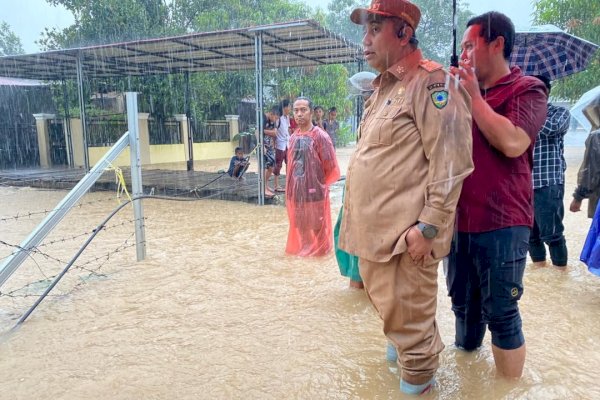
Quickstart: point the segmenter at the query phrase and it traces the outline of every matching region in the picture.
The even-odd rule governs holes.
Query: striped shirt
[[[547,118],[542,128],[538,134],[534,149],[533,170],[533,188],[536,189],[552,185],[564,184],[564,172],[566,169],[566,163],[564,157],[564,137],[570,125],[570,114],[567,108],[548,104]]]

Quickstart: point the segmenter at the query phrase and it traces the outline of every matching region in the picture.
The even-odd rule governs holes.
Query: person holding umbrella
[[[489,12],[470,19],[461,42],[462,51],[458,68],[451,66],[451,72],[459,77],[472,99],[474,173],[465,180],[457,208],[457,230],[448,260],[447,283],[456,320],[455,342],[458,347],[468,351],[476,350],[481,345],[488,325],[492,335],[492,350],[498,375],[515,379],[522,375],[526,352],[518,301],[523,293],[523,276],[526,262],[530,232],[533,225],[533,199],[532,176],[533,152],[535,139],[546,118],[547,91],[541,80],[523,75],[518,67],[509,68],[509,59],[513,46],[515,31],[512,21],[500,12]]]
[[[558,267],[566,267],[568,256],[563,224],[564,212],[564,173],[566,169],[566,162],[564,158],[564,137],[569,128],[571,117],[567,108],[548,103],[546,120],[535,141],[533,165],[534,213],[534,224],[529,241],[529,251],[532,261],[538,266],[546,266],[546,253],[545,244],[547,244],[552,264]],[[550,80],[543,75],[535,76],[542,81],[550,93],[551,87]]]
[[[454,225],[454,214],[463,180],[472,172],[470,99],[464,89],[438,63],[423,59],[415,33],[421,16],[421,10],[408,0],[372,0],[370,7],[354,9],[349,18],[355,23],[364,26],[364,55],[370,66],[380,73],[373,82],[374,92],[367,102],[359,130],[357,146],[348,166],[339,247],[348,253],[359,256],[360,275],[369,298],[382,319],[384,333],[397,350],[397,361],[401,370],[400,389],[403,393],[420,394],[431,390],[443,346],[436,321],[437,291],[437,267],[441,258],[448,253]]]

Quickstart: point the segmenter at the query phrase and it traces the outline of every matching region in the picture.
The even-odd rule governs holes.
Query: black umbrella
[[[543,25],[541,26],[534,26],[525,31],[516,31],[515,41],[510,60],[510,64],[519,66],[525,75],[542,75],[551,80],[558,79],[585,70],[598,49],[598,45],[568,33],[553,25]]]

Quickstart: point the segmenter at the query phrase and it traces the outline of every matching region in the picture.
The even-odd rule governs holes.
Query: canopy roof
[[[111,77],[210,71],[255,69],[255,36],[262,32],[263,68],[301,67],[356,62],[362,58],[361,47],[333,33],[311,20],[304,20],[255,27],[213,32],[188,34],[186,35],[45,52],[36,54],[0,57],[0,76],[45,80],[76,79],[77,69],[77,58],[81,57],[83,74],[88,77]]]

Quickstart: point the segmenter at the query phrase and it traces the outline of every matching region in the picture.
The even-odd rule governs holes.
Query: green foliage
[[[356,133],[352,131],[352,129],[350,125],[341,121],[339,128],[337,132],[337,138],[336,145],[339,147],[345,147],[350,143],[356,141]]]
[[[416,33],[419,40],[419,46],[422,50],[425,57],[436,61],[446,66],[449,65],[452,52],[452,1],[442,2],[438,0],[414,0],[413,2],[419,6],[422,13],[421,20],[417,28]],[[460,54],[460,43],[463,34],[466,29],[466,24],[468,20],[473,14],[468,10],[462,1],[457,1],[457,53]]]
[[[328,8],[328,12],[326,18],[327,27],[334,32],[346,38],[352,42],[360,45],[362,42],[363,32],[360,26],[357,25],[350,21],[350,13],[356,8],[368,7],[370,0],[337,0],[329,3]]]
[[[5,22],[3,20],[0,24],[0,56],[15,55],[20,54],[24,54],[24,50],[20,39],[11,29],[9,25]]]
[[[600,44],[600,2],[585,0],[539,0],[535,5],[534,19],[536,24],[553,24],[566,31],[596,44]],[[552,96],[572,100],[577,100],[582,94],[600,84],[600,51],[597,51],[586,70],[570,76],[553,83]]]
[[[344,66],[338,65],[328,65],[315,68],[298,68],[286,70],[274,71],[278,82],[280,82],[279,91],[280,100],[285,98],[293,100],[295,98],[301,96],[305,96],[310,98],[314,105],[320,105],[325,109],[336,107],[341,118],[350,113],[351,102],[347,98],[347,86],[348,72]]]
[[[46,0],[53,5],[61,5],[74,14],[76,24],[61,31],[54,29],[46,29],[39,42],[44,49],[54,49],[58,46],[63,48],[76,47],[163,36],[175,32],[170,22],[171,18],[168,6],[161,0],[104,0],[100,1],[78,0]]]
[[[307,18],[311,17],[311,9],[307,6],[298,1],[280,0],[224,0],[218,1],[196,0],[172,0],[173,18],[176,25],[188,31],[199,32],[239,28]]]

